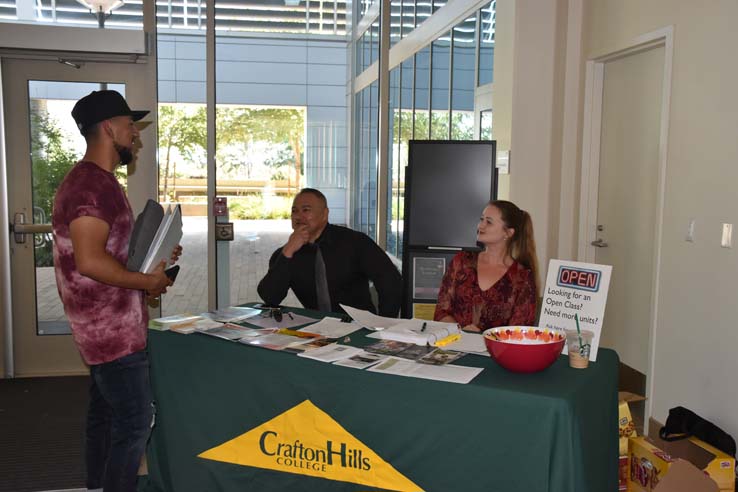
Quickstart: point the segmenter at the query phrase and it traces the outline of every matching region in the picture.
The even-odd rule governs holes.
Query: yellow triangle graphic
[[[401,492],[422,492],[421,488],[408,479],[347,431],[330,416],[310,401],[305,401],[261,425],[229,441],[201,453],[198,457],[224,462],[353,483]]]

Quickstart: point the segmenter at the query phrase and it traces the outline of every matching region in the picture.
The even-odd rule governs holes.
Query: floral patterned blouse
[[[452,260],[442,280],[434,316],[434,320],[439,320],[448,315],[452,316],[462,327],[476,322],[478,327],[483,330],[494,327],[511,325],[532,326],[535,321],[536,309],[536,288],[532,272],[516,261],[509,267],[507,271],[494,285],[484,291],[478,286],[477,267],[478,252],[459,252]]]

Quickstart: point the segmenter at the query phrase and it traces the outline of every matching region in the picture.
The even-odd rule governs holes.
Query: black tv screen
[[[496,141],[427,141],[411,140],[409,144],[408,175],[405,226],[408,230],[406,247],[476,248],[476,229],[480,215],[487,202],[496,197],[497,174],[495,169]]]

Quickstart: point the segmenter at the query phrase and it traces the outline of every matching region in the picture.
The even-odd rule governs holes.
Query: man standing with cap
[[[87,489],[109,492],[136,491],[137,472],[149,436],[154,414],[152,393],[150,388],[146,344],[148,315],[145,306],[144,291],[151,296],[159,296],[172,283],[164,273],[165,261],[150,275],[126,270],[129,240],[134,223],[131,207],[123,190],[113,173],[118,164],[127,165],[133,160],[133,145],[139,134],[134,122],[144,117],[149,111],[132,111],[122,96],[116,91],[105,90],[93,92],[79,100],[73,108],[72,115],[86,141],[86,154],[67,174],[56,193],[53,210],[54,262],[57,285],[75,342],[84,360],[90,367],[91,383],[86,428]],[[176,261],[182,249],[178,247],[172,258]]]

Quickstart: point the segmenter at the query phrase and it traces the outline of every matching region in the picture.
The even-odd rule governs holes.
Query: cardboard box
[[[659,426],[649,425],[649,437],[635,437],[629,439],[629,464],[628,492],[718,492],[735,492],[735,459],[725,453],[694,437],[672,442],[663,441],[658,436]],[[680,464],[673,470],[674,463]],[[670,476],[673,472],[677,476]]]
[[[633,420],[629,405],[631,403],[645,400],[645,397],[629,392],[622,391],[618,393],[619,405],[619,415],[618,419],[619,431],[619,452],[620,456],[628,455],[628,438],[637,436],[636,426]]]
[[[619,457],[619,491],[627,491],[627,484],[629,472],[629,458],[627,454]]]

